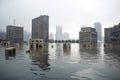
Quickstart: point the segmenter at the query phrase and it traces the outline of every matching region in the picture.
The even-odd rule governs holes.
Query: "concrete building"
[[[111,41],[111,37],[112,27],[110,28],[105,28],[104,33],[105,37],[104,35],[104,39],[105,47],[112,47]]]
[[[96,28],[97,35],[97,39],[98,41],[102,41],[102,26],[100,22],[95,22],[94,25],[95,30]]]
[[[32,19],[32,39],[42,39],[45,41],[43,42],[48,42],[49,40],[49,16],[45,15],[40,15],[42,16]]]
[[[117,25],[112,26],[114,27],[109,28],[105,28],[105,45],[103,46],[107,47],[118,48],[120,48],[120,23]]]
[[[12,25],[8,25],[6,31],[6,36],[7,40],[11,42],[12,43],[23,43],[23,27],[14,26]]]
[[[55,39],[58,40],[63,40],[63,36],[62,27],[61,26],[57,26],[56,29]]]
[[[85,27],[81,28],[81,30],[79,34],[80,45],[80,49],[84,49],[85,48],[90,49],[98,47],[97,46],[97,33],[95,28],[88,27]]]
[[[44,45],[44,43],[43,39],[30,39],[30,43],[29,41],[30,45],[30,50],[33,49],[43,49]]]

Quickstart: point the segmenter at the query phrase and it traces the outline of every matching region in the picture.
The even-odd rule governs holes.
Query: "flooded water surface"
[[[26,53],[26,50],[28,50],[28,45],[19,46],[15,47],[17,48],[16,53],[15,55],[7,54],[5,54],[5,48],[4,46],[0,46],[0,80],[120,80],[120,51],[114,50],[108,50],[104,49],[101,45],[97,50],[80,50],[79,48],[79,44],[75,43],[76,44],[71,44],[71,49],[69,50],[65,50],[63,49],[63,45],[62,43],[58,44],[53,43],[49,43],[48,50],[46,47],[46,50],[33,50],[29,52],[31,53]]]

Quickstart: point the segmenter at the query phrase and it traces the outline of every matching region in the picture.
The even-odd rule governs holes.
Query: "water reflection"
[[[45,71],[45,70],[49,70],[49,68],[48,68],[50,65],[48,62],[49,55],[47,55],[49,54],[45,52],[40,50],[35,50],[37,51],[33,50],[30,52],[30,53],[32,61],[32,65],[36,65],[40,67],[41,69]]]
[[[15,51],[14,53],[10,52],[6,53],[5,54],[5,59],[7,60],[14,59],[16,55]]]
[[[48,44],[43,45],[45,46],[45,48],[39,49],[35,49],[30,51],[30,55],[32,62],[33,67],[34,65],[39,67],[39,69],[41,69],[43,71],[49,71],[50,69],[49,65],[50,67],[50,65],[48,61],[49,59],[48,48]],[[34,69],[30,69],[33,71],[34,71]]]
[[[61,58],[63,55],[63,44],[61,43],[56,43],[55,46],[56,47],[56,51],[54,52],[56,52],[56,56],[57,58]]]
[[[71,49],[63,49],[63,54],[66,56],[70,56],[71,52]]]
[[[4,76],[1,78],[0,76],[0,80],[6,80],[6,75],[9,79],[14,80],[21,80],[21,76],[22,78],[22,80],[30,80],[28,79],[35,80],[120,80],[120,75],[119,77],[120,71],[120,67],[119,69],[120,63],[120,53],[119,55],[120,50],[112,50],[104,49],[104,46],[103,48],[102,44],[98,46],[98,48],[93,50],[87,49],[89,50],[80,50],[79,48],[79,44],[72,44],[70,50],[63,49],[63,44],[55,44],[54,43],[47,46],[45,47],[47,48],[41,49],[31,50],[30,53],[26,54],[26,49],[27,51],[29,47],[26,45],[23,46],[23,48],[18,47],[17,50],[17,54],[16,52],[15,57],[15,59],[11,61],[5,60],[4,58],[11,55],[7,55],[3,54],[5,53],[4,50],[6,48],[2,47],[0,49],[0,75]],[[24,78],[28,76],[22,74],[22,73],[29,74],[28,78],[30,79]],[[52,44],[55,47],[51,47]],[[13,74],[11,78],[11,73]],[[14,57],[15,56],[12,56],[10,57]],[[12,78],[15,77],[14,79]],[[7,72],[7,76],[6,74]]]

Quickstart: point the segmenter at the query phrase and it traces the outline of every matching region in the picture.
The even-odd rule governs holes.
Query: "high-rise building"
[[[42,16],[32,19],[32,39],[42,39],[45,41],[43,42],[48,42],[49,38],[49,16],[45,15],[40,15]]]
[[[100,22],[95,22],[94,25],[95,30],[96,28],[97,34],[97,39],[98,41],[102,41],[102,26]]]
[[[63,38],[62,27],[61,26],[57,26],[56,29],[55,39],[58,40],[62,40]]]
[[[53,33],[50,33],[49,36],[50,41],[52,39],[54,39],[54,37]]]
[[[6,36],[7,40],[13,43],[22,43],[23,41],[23,27],[14,26],[12,25],[8,25],[6,31]]]
[[[83,48],[87,48],[91,49],[92,48],[96,48],[97,46],[97,33],[95,28],[88,27],[84,27],[82,28],[81,29],[81,30],[79,34],[80,46],[81,50]]]

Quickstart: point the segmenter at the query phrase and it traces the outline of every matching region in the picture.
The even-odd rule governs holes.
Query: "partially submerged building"
[[[95,28],[89,27],[84,27],[82,28],[81,29],[81,30],[79,34],[80,45],[80,49],[86,48],[89,49],[96,48],[97,46],[97,33]]]
[[[120,48],[120,22],[118,25],[114,25],[114,26],[109,28],[105,28],[105,42],[104,47],[107,48],[111,47],[112,48]]]
[[[44,43],[43,39],[30,39],[30,43],[29,41],[30,45],[30,49],[42,49],[44,47]]]

